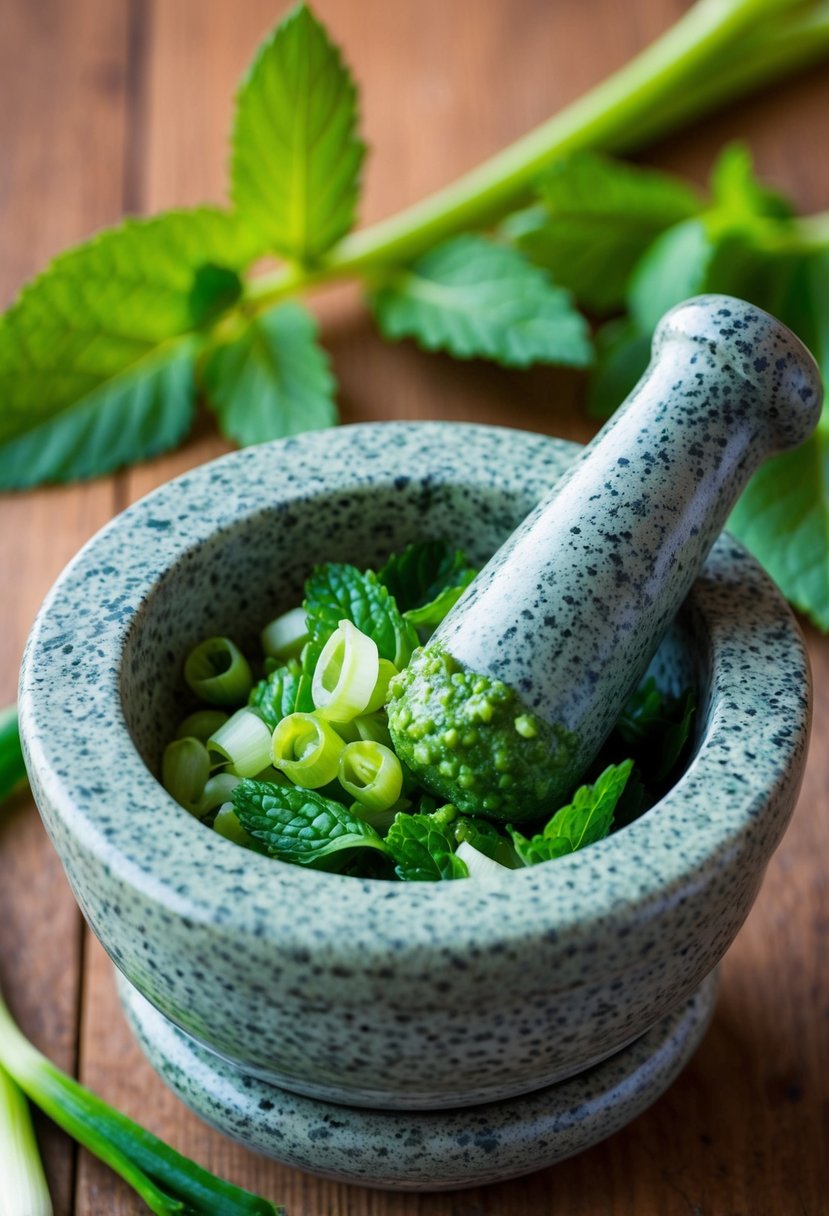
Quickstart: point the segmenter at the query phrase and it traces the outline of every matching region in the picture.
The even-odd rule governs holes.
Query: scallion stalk
[[[353,723],[359,739],[379,743],[393,750],[391,737],[388,726],[388,720],[385,713],[376,712],[371,714],[362,715],[355,719]]]
[[[294,713],[284,718],[275,729],[273,736],[273,764],[286,774],[294,784],[307,789],[321,789],[337,777],[340,756],[345,745],[343,741],[329,723],[310,713]]]
[[[229,715],[221,710],[204,709],[196,711],[187,716],[180,724],[176,733],[176,738],[193,737],[204,743],[228,720]]]
[[[236,814],[235,808],[230,801],[220,807],[213,824],[214,830],[235,844],[245,846],[249,845],[254,842],[242,825]]]
[[[16,706],[12,705],[0,712],[0,800],[8,795],[26,778],[26,772],[18,729],[18,719]]]
[[[271,764],[271,730],[254,709],[246,707],[238,710],[209,738],[207,746],[210,753],[223,759],[230,767],[233,774],[240,777],[255,777]]]
[[[349,744],[344,748],[339,761],[338,777],[341,785],[352,797],[372,811],[384,811],[396,803],[401,796],[403,776],[400,760],[391,749],[377,742],[366,740]]]
[[[364,710],[364,714],[371,714],[381,709],[389,699],[389,686],[393,678],[400,673],[392,662],[380,657],[378,674],[374,689]]]
[[[162,760],[162,783],[169,794],[185,809],[192,814],[201,814],[200,804],[210,773],[210,756],[203,742],[192,736],[171,741],[165,749]]]
[[[465,863],[470,878],[485,881],[506,873],[511,873],[509,868],[496,861],[477,849],[468,840],[462,840],[456,850],[456,855]]]
[[[308,639],[308,633],[305,609],[300,607],[291,610],[273,620],[262,630],[261,637],[262,650],[266,656],[283,660],[298,657]]]
[[[336,722],[348,722],[365,711],[376,688],[380,674],[378,649],[374,640],[356,628],[350,621],[342,620],[323,648],[315,668],[312,681],[312,698],[319,717]]]
[[[203,792],[198,804],[198,814],[201,818],[228,802],[233,791],[243,778],[226,772],[222,772],[210,777],[204,787]]]
[[[29,1099],[79,1143],[118,1173],[138,1194],[156,1216],[262,1216],[284,1216],[284,1211],[266,1200],[220,1180],[111,1107],[49,1061],[23,1035],[14,1022],[0,992],[0,1065]]]
[[[26,1098],[7,1072],[0,1065],[0,1213],[4,1216],[52,1216],[53,1210]]]
[[[252,687],[252,675],[248,662],[235,644],[226,637],[217,636],[206,639],[191,651],[186,660],[184,670],[185,679],[192,690],[200,699],[212,705],[225,706],[241,705],[245,702]]]

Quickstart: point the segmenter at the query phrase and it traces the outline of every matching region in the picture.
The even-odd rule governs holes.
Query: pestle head
[[[714,295],[692,299],[666,314],[656,331],[650,368],[619,410],[478,575],[428,643],[393,684],[388,723],[398,752],[426,787],[465,811],[518,822],[555,810],[583,777],[655,652],[748,479],[767,456],[805,440],[818,422],[822,393],[817,365],[799,340],[771,316],[742,300]]]
[[[683,362],[697,369],[701,387],[732,388],[754,410],[759,425],[765,428],[760,438],[767,440],[766,455],[798,446],[811,434],[819,419],[823,396],[820,368],[807,348],[789,328],[765,311],[728,295],[710,294],[688,299],[665,314],[656,328],[652,345],[652,367],[666,360]]]

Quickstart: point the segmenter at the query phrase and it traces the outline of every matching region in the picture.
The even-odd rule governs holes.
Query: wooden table
[[[209,1168],[287,1205],[290,1216],[491,1215],[624,1216],[815,1216],[829,1211],[826,1145],[829,1115],[829,904],[826,795],[829,778],[829,642],[807,630],[817,683],[815,726],[806,783],[792,827],[772,863],[759,901],[724,963],[722,992],[713,1026],[693,1062],[666,1096],[614,1139],[556,1168],[509,1184],[445,1196],[390,1196],[324,1182],[258,1158],[206,1128],[163,1087],[133,1044],[117,1004],[109,963],[83,923],[29,798],[20,796],[0,824],[0,980],[25,1031],[63,1067]],[[0,298],[4,304],[53,253],[123,214],[223,198],[227,135],[234,82],[281,6],[261,0],[0,0]],[[628,57],[682,11],[680,0],[488,0],[317,0],[318,10],[344,48],[363,87],[364,124],[372,149],[362,218],[377,219],[451,178],[553,111]],[[545,369],[515,375],[481,364],[463,365],[378,341],[353,290],[340,289],[316,304],[339,379],[343,420],[436,417],[502,423],[584,439],[590,432],[579,413],[580,378]],[[173,475],[224,450],[206,424],[182,452],[87,485],[5,497],[0,504],[5,587],[0,644],[0,704],[13,700],[21,650],[36,609],[55,576],[83,541],[125,505]],[[650,160],[702,180],[715,150],[734,136],[749,139],[763,173],[809,211],[829,206],[829,164],[825,152],[829,76],[824,68],[728,112],[653,150]],[[106,1169],[45,1124],[38,1124],[58,1214],[128,1215],[143,1207]]]

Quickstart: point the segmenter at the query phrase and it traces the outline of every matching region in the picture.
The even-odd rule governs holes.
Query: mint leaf
[[[624,301],[627,282],[639,257],[661,232],[701,211],[702,201],[695,191],[675,177],[584,151],[557,163],[539,182],[540,205],[509,219],[504,232],[531,261],[547,270],[554,282],[572,291],[581,304],[598,313],[616,310]]]
[[[651,351],[651,334],[641,331],[627,316],[606,322],[598,331],[595,338],[596,354],[596,363],[591,375],[587,396],[587,409],[590,416],[600,419],[609,418],[635,387],[648,365]]]
[[[453,824],[455,838],[458,843],[466,841],[477,850],[496,862],[509,868],[516,868],[518,864],[515,850],[507,837],[492,823],[486,820],[470,816],[460,816]]]
[[[284,861],[319,869],[337,869],[349,862],[348,850],[370,848],[385,851],[385,845],[375,830],[362,820],[351,814],[344,806],[313,791],[290,786],[280,786],[245,779],[233,791],[231,796],[237,816],[245,830],[266,849],[269,855]]]
[[[474,235],[463,235],[437,246],[405,271],[398,272],[373,294],[372,303],[380,330],[390,340],[411,337],[428,350],[445,350],[459,358],[485,357],[507,366],[523,367],[538,362],[585,366],[592,360],[587,324],[572,304],[570,294],[552,284],[546,274],[514,249]]]
[[[615,809],[624,790],[633,767],[632,759],[619,765],[610,765],[593,784],[580,787],[573,796],[571,803],[559,810],[549,821],[541,833],[528,839],[510,825],[508,829],[517,853],[526,866],[560,857],[597,842],[607,836],[612,826]]]
[[[691,219],[673,227],[657,238],[638,263],[629,283],[628,306],[633,320],[640,331],[650,333],[664,314],[676,304],[705,290],[708,273],[716,248],[702,219]]]
[[[445,617],[477,573],[461,550],[453,550],[441,540],[412,543],[399,554],[392,554],[378,574],[379,581],[389,588],[406,620],[418,628],[435,628]]]
[[[334,398],[335,382],[329,370],[327,357],[316,341],[316,325],[310,313],[299,304],[285,303],[249,321],[228,340],[209,351],[202,370],[202,378],[209,403],[217,414],[223,433],[243,445],[254,444],[300,432],[330,426],[338,420]]]
[[[348,619],[362,632],[373,638],[378,647],[379,656],[390,661],[399,669],[405,666],[419,641],[413,627],[404,619],[388,590],[371,571],[362,572],[348,564],[328,563],[314,569],[306,582],[304,603],[312,642],[321,647],[336,630],[341,619]]]
[[[764,565],[789,600],[823,630],[829,630],[829,403],[825,407],[816,432],[799,448],[767,460],[752,479],[729,520],[729,526]],[[825,383],[829,382],[829,252],[802,258],[790,282],[787,296],[779,301],[778,315],[794,329],[817,357]]]
[[[752,154],[746,144],[735,142],[726,146],[715,161],[710,177],[710,186],[715,208],[732,219],[741,222],[757,217],[767,217],[775,219],[788,219],[794,215],[794,209],[784,196],[766,187],[755,175]]]
[[[17,488],[43,482],[93,476],[171,448],[191,425],[194,403],[193,368],[205,319],[216,315],[231,278],[255,256],[258,247],[236,217],[212,207],[164,214],[149,220],[129,220],[62,255],[25,289],[0,322],[0,488]],[[225,268],[221,291],[217,291],[215,269]]]
[[[299,662],[294,660],[273,670],[269,675],[254,686],[249,696],[249,704],[258,708],[268,726],[273,730],[283,718],[295,712],[312,712],[314,708],[311,692],[311,677],[303,672]]]
[[[666,780],[677,764],[691,734],[691,727],[696,707],[696,699],[692,690],[688,690],[679,698],[662,693],[652,676],[640,686],[626,704],[614,727],[614,732],[627,752],[637,760],[648,782],[657,786]]]
[[[293,10],[262,45],[239,90],[232,140],[231,195],[239,211],[257,228],[273,251],[307,262],[319,257],[353,226],[365,147],[357,136],[357,105],[355,85],[336,48],[321,25],[304,4]]]
[[[452,815],[446,815],[447,807],[433,814],[418,814],[398,813],[388,831],[385,843],[395,863],[395,872],[402,881],[435,881],[468,878],[468,871],[464,862],[455,855],[456,843],[450,825],[455,808],[448,808]]]

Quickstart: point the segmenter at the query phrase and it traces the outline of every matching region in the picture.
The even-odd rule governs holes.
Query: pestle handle
[[[528,809],[567,794],[595,756],[657,648],[749,477],[767,456],[805,441],[818,422],[822,396],[819,372],[809,352],[788,329],[762,310],[731,297],[708,295],[681,304],[663,318],[655,334],[651,366],[620,409],[481,572],[430,641],[426,652],[448,656],[460,669],[506,687],[548,730],[542,732],[553,756],[546,782],[523,794]],[[405,696],[419,707],[427,702],[415,678]],[[463,802],[463,794],[449,783],[435,791]],[[420,773],[436,783],[427,764]],[[538,744],[530,764],[538,768]],[[514,789],[509,801],[517,820]]]

